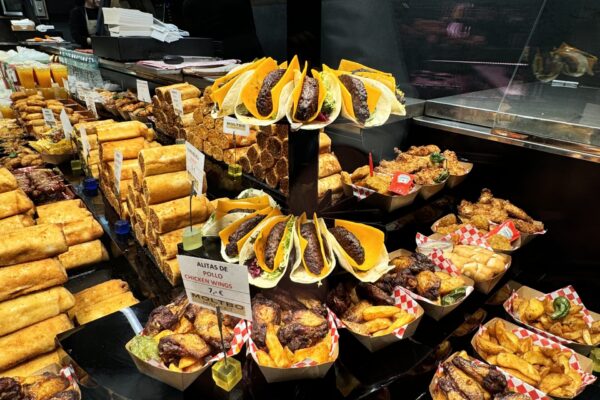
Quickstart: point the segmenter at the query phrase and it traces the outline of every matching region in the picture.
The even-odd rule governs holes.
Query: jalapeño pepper
[[[449,292],[449,293],[442,297],[441,301],[441,305],[445,306],[453,304],[463,298],[466,294],[466,287],[463,286],[455,289]]]
[[[554,312],[549,316],[553,320],[562,319],[568,315],[571,305],[569,300],[566,297],[560,296],[553,300],[553,304]]]

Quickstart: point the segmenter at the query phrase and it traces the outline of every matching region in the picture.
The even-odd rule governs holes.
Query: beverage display
[[[50,65],[50,68],[52,76],[52,77],[55,83],[62,87],[64,86],[63,79],[66,80],[68,77],[68,70],[66,65],[55,63],[54,63]]]
[[[34,76],[33,67],[29,65],[19,65],[15,67],[17,74],[20,83],[24,88],[31,89],[35,88],[35,81]]]
[[[52,80],[49,66],[44,64],[34,65],[35,76],[39,87],[44,88],[50,88],[52,85]]]

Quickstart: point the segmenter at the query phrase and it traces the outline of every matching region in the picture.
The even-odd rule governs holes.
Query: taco
[[[281,214],[280,210],[269,206],[261,210],[248,214],[232,223],[218,233],[221,240],[221,255],[225,261],[232,263],[238,262],[239,258],[239,254],[244,244],[248,239],[260,223],[262,221],[268,217],[276,216]]]
[[[311,69],[312,77],[307,76],[307,64],[306,62],[303,70],[296,69],[294,76],[294,85],[292,93],[288,99],[287,110],[287,119],[292,126],[299,126],[299,129],[311,130],[323,128],[333,122],[338,116],[341,110],[342,104],[339,81],[336,78],[334,72],[324,64],[322,73]]]
[[[216,200],[216,206],[214,212],[202,227],[202,232],[203,236],[218,236],[220,232],[232,223],[247,215],[270,206],[275,206],[275,202],[271,203],[272,199],[268,195],[265,194],[253,197],[233,199],[220,199]]]
[[[248,267],[249,283],[260,288],[273,288],[285,274],[288,266],[294,263],[295,257],[293,232],[296,218],[292,216],[277,215],[264,219],[256,228],[240,250],[239,263]]]
[[[358,279],[364,282],[375,282],[386,272],[394,267],[388,265],[388,253],[384,243],[384,233],[378,229],[362,224],[344,220],[335,220],[335,226],[328,230],[328,239],[340,265]]]
[[[235,110],[236,118],[244,123],[262,126],[273,124],[283,118],[285,115],[287,101],[293,89],[293,83],[294,73],[299,67],[298,58],[295,56],[290,63],[278,66],[275,60],[269,58],[254,70],[249,79],[243,85]]]
[[[240,65],[232,70],[224,76],[216,80],[211,87],[211,91],[210,96],[215,104],[212,114],[213,118],[221,117],[234,114],[236,105],[238,100],[241,89],[246,81],[251,77],[254,70],[268,59],[262,58],[253,62]]]
[[[332,247],[327,238],[327,228],[323,219],[314,215],[312,220],[307,220],[306,215],[304,214],[297,219],[294,231],[294,237],[298,256],[290,275],[290,279],[296,283],[311,284],[321,281],[331,273],[335,267],[336,262]]]
[[[383,125],[390,116],[392,108],[392,103],[394,98],[392,92],[383,84],[375,80],[358,76],[342,71],[337,71],[336,74],[340,84],[341,95],[343,104],[341,112],[344,117],[363,127],[371,127]]]
[[[398,115],[406,115],[404,104],[405,101],[404,94],[396,85],[396,81],[392,74],[377,70],[363,65],[359,63],[343,59],[342,59],[338,67],[338,71],[343,71],[351,73],[353,75],[375,80],[386,86],[394,96],[392,103],[391,113]]]

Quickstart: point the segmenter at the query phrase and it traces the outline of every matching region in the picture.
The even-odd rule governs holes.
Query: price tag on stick
[[[63,132],[65,136],[65,137],[69,142],[71,139],[72,134],[73,130],[73,127],[71,123],[67,114],[66,113],[64,108],[63,108],[60,114],[60,119],[62,126]]]
[[[90,147],[88,139],[86,130],[84,127],[80,127],[80,136],[84,159],[86,160],[86,165],[87,163],[87,159],[89,155]]]
[[[175,89],[170,89],[170,91],[169,91],[173,107],[175,113],[179,115],[183,115],[183,106],[182,102],[181,93],[179,90]]]
[[[123,160],[123,155],[121,151],[121,150],[116,149],[114,153],[114,163],[115,185],[115,190],[117,194],[120,194],[120,189],[121,175]]]
[[[204,167],[205,157],[203,153],[196,148],[190,143],[186,141],[185,145],[186,151],[186,168],[187,172],[191,175],[195,182],[194,189],[197,194],[201,194],[202,192],[204,172]]]
[[[250,132],[250,126],[247,124],[241,122],[235,118],[225,116],[223,120],[223,132],[226,134],[231,134],[241,136],[249,136]]]
[[[239,265],[182,255],[178,255],[178,259],[182,277],[187,296],[191,302],[210,309],[215,310],[219,307],[222,313],[252,321],[250,292],[247,270]]]
[[[138,100],[149,103],[152,101],[149,89],[148,82],[144,80],[137,79],[136,81],[137,91],[137,96]]]
[[[46,124],[52,127],[56,127],[56,120],[52,111],[53,110],[51,110],[47,108],[43,108],[42,111],[43,117]],[[64,113],[64,108],[63,111]]]

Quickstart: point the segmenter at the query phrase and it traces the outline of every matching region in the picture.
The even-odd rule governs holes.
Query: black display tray
[[[200,38],[196,37],[184,38],[171,43],[167,43],[148,37],[120,37],[94,36],[92,39],[92,47],[96,56],[119,61],[156,60],[162,59],[164,55],[197,56],[206,56],[210,57],[214,55],[214,51],[213,40],[209,38]]]

